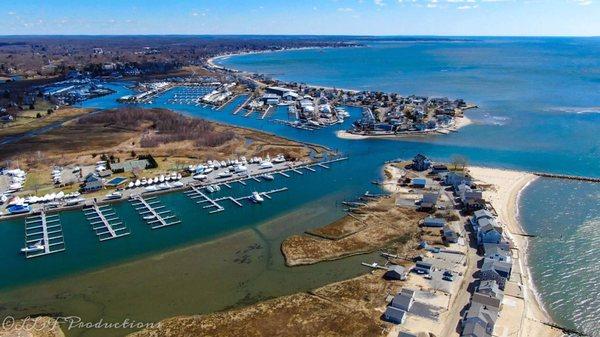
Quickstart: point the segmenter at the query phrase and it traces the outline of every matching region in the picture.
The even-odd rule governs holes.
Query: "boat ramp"
[[[44,210],[38,215],[27,217],[25,221],[25,247],[36,246],[36,249],[24,252],[27,259],[64,251],[65,251],[65,245],[61,222],[58,214],[54,214],[48,215]]]
[[[143,219],[153,230],[181,223],[181,222],[173,213],[173,212],[165,208],[156,197],[143,198],[140,194],[135,196],[132,196],[130,200],[135,209]]]
[[[104,205],[100,206],[95,203],[84,209],[84,213],[100,242],[129,235],[130,233],[127,227],[120,220],[110,205]]]

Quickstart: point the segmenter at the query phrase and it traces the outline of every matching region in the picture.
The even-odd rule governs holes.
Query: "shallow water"
[[[146,106],[167,107],[190,115],[271,132],[293,139],[326,145],[350,156],[349,160],[331,165],[331,169],[285,179],[277,175],[275,182],[250,185],[245,189],[237,183],[233,192],[225,189],[220,193],[248,194],[252,188],[261,190],[282,184],[290,188],[262,205],[239,208],[225,204],[228,211],[210,216],[179,192],[159,197],[184,221],[173,227],[151,232],[127,202],[115,207],[133,233],[130,237],[99,244],[80,211],[61,213],[68,251],[28,262],[16,253],[22,244],[23,220],[4,222],[0,225],[0,256],[5,257],[7,276],[0,279],[2,314],[15,313],[22,315],[48,312],[83,316],[90,321],[100,317],[113,321],[125,318],[151,321],[178,314],[209,312],[252,302],[260,299],[304,290],[365,272],[359,262],[373,260],[372,256],[361,256],[306,267],[286,268],[279,251],[280,242],[289,235],[330,222],[343,214],[340,202],[376,188],[368,181],[378,178],[384,161],[399,157],[408,158],[422,152],[436,159],[447,160],[454,154],[464,154],[471,163],[480,165],[593,176],[599,176],[600,114],[593,112],[599,101],[598,40],[502,40],[488,42],[372,45],[366,48],[314,50],[233,57],[225,62],[237,67],[275,74],[281,78],[342,87],[394,90],[404,93],[433,94],[464,98],[482,106],[467,114],[477,122],[453,134],[413,139],[352,141],[337,139],[335,130],[349,127],[351,120],[360,116],[360,109],[348,108],[353,117],[343,125],[309,133],[256,118],[230,114],[245,99],[241,96],[221,111],[192,106],[168,104],[168,93]],[[115,83],[116,94],[84,102],[85,107],[108,108],[118,106],[114,99],[130,92],[122,83]],[[562,189],[563,195],[552,196],[549,202],[559,203],[562,198],[578,199],[586,196],[576,189]],[[560,322],[580,326],[584,320],[564,314],[559,307],[551,313],[566,318]],[[524,218],[537,207],[525,192],[521,213]],[[573,208],[572,213],[580,215],[597,208],[597,204]],[[70,333],[87,336],[120,333],[89,330]],[[590,311],[586,322],[598,321],[598,311]],[[275,118],[285,118],[285,109],[278,109]],[[569,223],[575,228],[582,228],[584,220]],[[549,181],[550,186],[559,186],[561,181]],[[598,270],[598,263],[592,262],[591,270]],[[545,299],[544,287],[540,285],[540,291]],[[532,256],[539,251],[534,245]],[[534,270],[536,282],[539,274]]]

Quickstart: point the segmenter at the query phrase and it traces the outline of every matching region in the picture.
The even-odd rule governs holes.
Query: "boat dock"
[[[250,94],[249,97],[240,105],[236,108],[233,112],[234,115],[238,114],[239,111],[243,109],[243,107],[247,105],[253,98],[252,94],[251,96]]]
[[[91,225],[99,240],[100,241],[104,241],[129,235],[130,233],[125,225],[120,220],[110,205],[105,205],[99,206],[95,203],[84,209],[84,213]]]
[[[181,221],[169,210],[165,209],[165,206],[161,205],[159,200],[155,197],[145,198],[140,195],[132,196],[131,201],[132,204],[136,210],[143,219],[153,230],[181,223]]]
[[[39,243],[43,248],[35,251],[25,252],[25,255],[27,259],[64,251],[65,249],[64,238],[59,216],[58,214],[47,215],[43,210],[39,215],[30,216],[25,219],[25,246],[28,247]]]
[[[254,197],[251,195],[247,195],[249,196],[238,197],[240,198],[234,198],[230,196],[218,198],[212,201],[217,202],[225,200],[229,200],[231,201],[240,207],[243,207],[243,204],[239,201],[246,200],[250,200]],[[286,191],[289,189],[286,187],[282,187],[284,188],[275,189],[267,191],[262,192],[258,192],[259,195],[264,197],[268,199],[272,199],[271,194],[277,193],[280,192]]]
[[[198,204],[210,203],[208,205],[204,205],[203,208],[215,208],[208,213],[215,213],[220,212],[226,210],[221,205],[217,203],[217,201],[212,199],[202,192],[201,188],[196,187],[192,185],[190,190],[185,192],[188,197],[192,199]],[[199,199],[201,200],[194,200]]]

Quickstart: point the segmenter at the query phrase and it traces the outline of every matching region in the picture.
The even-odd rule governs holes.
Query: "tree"
[[[453,155],[451,158],[451,162],[454,168],[455,169],[459,169],[459,168],[464,171],[468,163],[468,162],[467,158],[461,155]]]

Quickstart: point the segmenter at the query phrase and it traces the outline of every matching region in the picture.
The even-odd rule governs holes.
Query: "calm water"
[[[239,186],[220,192],[238,195],[285,185],[290,190],[259,206],[239,208],[226,205],[226,212],[210,216],[179,193],[161,196],[162,201],[183,220],[182,225],[151,232],[125,202],[115,208],[132,232],[131,237],[99,244],[80,211],[61,214],[67,247],[67,252],[28,262],[16,253],[22,244],[23,220],[4,222],[0,227],[0,253],[9,272],[0,279],[2,314],[60,313],[114,321],[124,318],[151,321],[178,314],[209,312],[311,288],[363,272],[359,262],[374,258],[361,256],[302,268],[285,268],[279,250],[280,242],[289,235],[330,222],[344,213],[339,203],[375,187],[368,182],[378,177],[382,162],[399,157],[407,158],[421,152],[445,161],[455,154],[466,155],[471,163],[490,166],[595,176],[600,176],[599,98],[600,92],[599,44],[597,40],[502,40],[453,43],[375,43],[365,48],[296,51],[235,57],[224,61],[229,66],[271,74],[282,79],[357,89],[363,88],[464,98],[480,105],[481,109],[468,113],[477,122],[455,134],[399,141],[383,140],[351,141],[337,139],[334,127],[309,133],[251,117],[234,116],[230,112],[245,99],[241,97],[221,111],[167,103],[170,92],[155,100],[152,106],[167,107],[190,115],[271,132],[291,138],[325,145],[348,154],[350,159],[318,172],[246,187]],[[553,314],[563,322],[591,331],[598,330],[598,311],[582,311],[586,315],[567,315],[563,309],[591,305],[568,295],[570,282],[547,291],[540,280],[539,290],[546,299],[546,292],[558,291],[565,305],[548,304]],[[535,233],[536,223],[527,221],[541,204],[547,211],[564,198],[575,200],[589,197],[580,189],[564,188],[555,197],[535,183],[524,196],[521,214],[529,230]],[[116,98],[130,92],[122,83],[115,83],[116,94],[85,102],[83,106],[105,108],[117,106]],[[585,225],[584,215],[597,208],[596,204],[572,207],[569,225],[577,230]],[[598,261],[590,261],[589,266],[582,265],[577,277],[588,277],[591,285],[599,283]],[[557,267],[549,255],[539,254],[541,270],[534,270],[536,281],[544,273],[543,266]],[[574,252],[577,239],[564,242],[564,249]],[[103,335],[97,331],[78,331],[70,333],[88,336]],[[533,192],[547,196],[536,202],[528,203]],[[597,289],[592,286],[580,291],[584,299]],[[552,188],[561,186],[561,181],[543,180]],[[278,109],[275,118],[285,118],[285,109]],[[355,119],[360,115],[360,109],[348,109]],[[554,219],[555,213],[549,212],[543,219]],[[533,255],[544,251],[535,244]],[[348,121],[340,129],[349,127]]]

